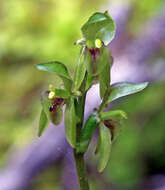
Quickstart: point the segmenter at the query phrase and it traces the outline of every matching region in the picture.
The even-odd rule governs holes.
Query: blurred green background
[[[10,149],[22,149],[36,138],[37,132],[37,125],[40,108],[39,95],[43,88],[47,88],[50,81],[54,81],[55,86],[60,86],[60,80],[45,72],[40,72],[35,69],[34,65],[41,62],[45,62],[53,60],[58,60],[67,65],[71,74],[73,74],[75,64],[77,60],[79,49],[73,45],[75,41],[81,37],[80,27],[93,12],[108,9],[113,1],[104,0],[67,0],[0,0],[0,169],[7,165]],[[104,180],[108,183],[112,184],[120,189],[138,189],[145,178],[154,174],[165,174],[165,102],[165,81],[157,79],[144,92],[134,95],[116,103],[113,108],[123,109],[128,113],[129,119],[124,124],[124,130],[116,142],[112,151],[110,163],[100,179],[96,176],[90,176],[92,190],[103,189],[104,184]],[[163,0],[144,0],[142,1],[134,0],[124,2],[131,5],[134,11],[125,26],[125,30],[130,38],[136,38],[142,30],[146,22],[158,13],[163,3]],[[29,189],[36,190],[57,190],[61,189],[59,182],[59,173],[54,172],[55,168],[48,168],[35,179],[29,187]],[[163,47],[152,57],[152,61],[158,57],[164,59],[164,49]],[[60,173],[61,168],[57,167]]]

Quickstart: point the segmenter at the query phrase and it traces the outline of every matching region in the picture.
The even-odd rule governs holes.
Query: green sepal
[[[62,79],[64,84],[65,88],[70,89],[72,84],[72,80],[68,72],[67,68],[63,63],[55,61],[54,61],[52,62],[51,62],[40,64],[35,65],[36,68],[43,71],[54,72]]]
[[[58,97],[66,99],[70,97],[71,95],[69,91],[64,89],[55,89],[55,96]]]
[[[100,97],[103,98],[105,93],[107,89],[110,84],[110,66],[108,63],[105,68],[103,70],[99,75],[99,83],[100,93]]]
[[[46,115],[43,109],[42,110],[40,116],[39,125],[38,136],[40,137],[46,128],[46,127],[48,124],[48,120]]]
[[[101,123],[100,126],[100,130],[99,132],[100,138],[98,154],[99,156],[98,167],[98,171],[101,172],[104,170],[109,160],[111,149],[111,134],[109,130],[104,124],[105,123]]]
[[[107,103],[109,103],[119,98],[129,95],[142,91],[143,89],[147,87],[148,83],[149,82],[147,82],[136,84],[124,82],[119,82],[121,83],[116,83],[111,86],[111,93],[108,99]]]
[[[116,27],[115,23],[114,22],[108,13],[108,12],[103,13],[97,12],[95,13],[94,13],[82,27],[81,29],[84,37],[86,40],[88,44],[94,44],[94,40],[96,39],[100,39],[106,46],[112,41],[115,35]]]
[[[78,90],[82,83],[84,79],[86,71],[86,67],[84,61],[85,63],[85,46],[83,46],[80,51],[80,55],[78,63],[76,69],[74,78],[73,83],[73,87],[72,92],[74,92]]]
[[[113,63],[113,59],[112,56],[108,55],[110,56],[106,55],[108,56],[104,59],[102,60],[108,63],[106,65],[104,68],[100,74],[99,75],[100,94],[100,97],[103,98],[105,93],[108,88],[110,84],[111,77],[110,74],[110,70]],[[110,52],[109,53],[110,55]]]
[[[44,91],[41,95],[41,103],[44,111],[49,121],[51,121],[50,109],[49,111],[49,109],[52,104],[52,99],[51,101],[48,97],[49,93],[49,91]]]
[[[84,126],[81,130],[80,133],[79,142],[77,144],[76,152],[79,153],[83,153],[87,151],[89,144],[91,140],[93,134],[99,123],[99,122],[98,118],[96,114],[91,114],[93,115],[89,116]]]
[[[124,111],[120,110],[112,110],[114,111],[100,112],[99,116],[101,120],[115,120],[119,121],[123,119],[127,119],[127,115]]]
[[[95,75],[97,75],[103,71],[103,70],[106,66],[111,64],[111,57],[109,48],[108,48],[104,46],[105,47],[100,48],[100,51],[98,59],[96,65],[96,71]]]
[[[76,148],[76,126],[77,118],[75,110],[74,98],[72,96],[71,98],[67,100],[65,111],[65,131],[66,137],[70,145],[74,148]]]
[[[91,74],[87,73],[87,78],[85,86],[85,91],[89,90],[91,87],[93,83],[93,80],[94,78]]]
[[[89,50],[90,49],[86,49],[85,56],[85,65],[86,69],[90,75],[94,75],[93,74],[95,71],[94,65],[95,67],[93,60],[93,58]]]

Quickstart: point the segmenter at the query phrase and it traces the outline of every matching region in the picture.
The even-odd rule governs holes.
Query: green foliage
[[[37,64],[36,67],[37,69],[50,72],[54,72],[59,76],[60,76],[63,81],[64,85],[67,88],[65,89],[70,89],[71,85],[72,85],[72,81],[71,77],[70,77],[67,69],[65,65],[59,62],[55,61],[53,62],[51,62],[43,64]]]
[[[99,115],[102,121],[103,120],[109,120],[110,119],[119,121],[123,119],[127,119],[127,115],[124,111],[120,110],[113,110],[115,111],[102,112],[101,111]]]
[[[109,66],[111,66],[111,60],[109,48],[105,47],[103,47],[98,50],[100,50],[99,53],[99,57],[97,61],[96,67],[96,71],[95,71],[94,75],[98,75],[99,74],[107,67],[107,71],[109,67],[110,68]],[[109,77],[110,78],[110,74]],[[110,81],[110,79],[108,80]],[[108,76],[108,73],[107,74]],[[105,82],[106,84],[106,81]],[[109,83],[108,84],[109,86]]]
[[[84,0],[77,1],[71,0],[67,2],[64,0],[56,1],[58,0],[39,1],[19,0],[9,1],[1,0],[1,14],[0,23],[1,28],[0,35],[0,45],[1,49],[0,58],[0,81],[2,81],[0,87],[0,138],[0,167],[4,167],[7,163],[9,153],[12,148],[17,149],[22,149],[33,141],[36,135],[36,126],[35,119],[40,111],[39,99],[38,94],[52,81],[56,88],[60,89],[61,81],[52,74],[49,74],[32,69],[32,65],[49,60],[54,60],[54,58],[63,62],[67,65],[72,76],[76,66],[76,61],[79,48],[75,48],[73,44],[81,35],[79,31],[80,24],[87,20],[87,16],[94,11],[99,10],[98,3],[102,6],[105,1],[95,0],[88,1]],[[164,143],[164,113],[163,102],[165,101],[164,90],[165,82],[161,80],[154,83],[142,93],[124,98],[124,100],[118,101],[113,104],[113,109],[123,109],[128,113],[129,119],[123,122],[124,130],[113,146],[113,150],[109,166],[105,171],[104,175],[106,179],[110,178],[113,184],[117,184],[122,189],[136,189],[135,185],[141,182],[144,173],[146,173],[146,168],[141,161],[145,156],[144,152],[152,157],[153,154],[159,164],[163,157],[159,158],[156,154],[162,154]],[[143,1],[130,1],[128,6],[133,7],[131,14],[124,26],[125,30],[124,34],[130,39],[137,37],[144,33],[145,28],[144,24],[148,23],[148,19],[154,19],[156,14],[160,14],[160,9],[164,0],[145,0]],[[57,167],[52,169],[50,178],[50,171],[45,170],[49,178],[39,174],[40,180],[32,184],[32,189],[59,189],[59,180],[60,168],[57,175],[54,171]],[[102,189],[104,185],[104,179],[98,180],[98,177],[92,177],[93,189]],[[95,82],[88,73],[89,80],[86,90]],[[148,72],[151,72],[152,66],[149,61],[148,68]],[[158,54],[152,54],[155,60],[158,58]],[[156,64],[154,70],[159,68],[160,64]],[[129,39],[125,45],[129,44]],[[163,54],[160,59],[164,59]],[[59,176],[57,180],[55,176]],[[120,50],[118,53],[120,57]]]
[[[87,77],[85,89],[86,91],[89,90],[92,85],[92,84],[94,77],[90,74],[88,72]]]
[[[75,110],[74,98],[70,98],[67,103],[66,105],[65,112],[65,129],[66,137],[71,146],[75,148],[76,146],[76,124],[77,120]]]
[[[52,62],[41,64],[37,64],[36,67],[37,69],[50,72],[54,72],[61,77],[63,77],[67,79],[71,80],[71,78],[68,73],[68,71],[65,65],[59,62],[55,61],[53,62]]]
[[[55,89],[55,93],[56,97],[60,97],[66,99],[70,97],[71,95],[69,91],[65,89]]]
[[[99,143],[98,154],[99,156],[98,171],[101,172],[104,170],[109,160],[111,149],[111,134],[108,128],[102,123],[100,124]]]
[[[113,59],[111,55],[110,57],[110,53],[107,47],[104,51],[105,51],[101,57],[103,57],[100,60],[100,64],[103,65],[102,62],[106,63],[105,64],[104,68],[103,69],[99,74],[99,78],[100,90],[100,97],[103,98],[105,93],[109,86],[110,82],[110,69],[113,63]]]
[[[63,79],[65,89],[55,89],[51,84],[50,86],[49,96],[47,92],[46,99],[42,99],[43,109],[50,121],[57,125],[62,121],[62,105],[55,101],[52,106],[52,101],[49,99],[53,99],[58,95],[60,102],[64,100],[60,98],[65,98],[66,107],[65,110],[65,131],[66,137],[69,143],[75,150],[75,160],[78,168],[82,170],[77,170],[78,172],[81,189],[84,185],[87,187],[84,170],[80,167],[83,165],[77,160],[80,160],[79,154],[83,155],[87,150],[96,127],[100,124],[99,137],[97,152],[99,156],[98,171],[102,172],[108,163],[111,147],[111,142],[114,141],[121,131],[121,121],[127,118],[125,111],[117,110],[105,112],[103,110],[108,103],[121,97],[136,93],[144,89],[148,84],[147,82],[138,84],[127,83],[125,82],[115,84],[111,86],[110,83],[110,71],[113,61],[109,49],[104,45],[108,45],[111,42],[115,35],[115,24],[107,12],[103,13],[96,13],[92,15],[82,28],[83,39],[77,41],[76,44],[81,46],[79,58],[75,73],[73,83],[66,66],[59,62],[50,62],[46,64],[39,64],[36,66],[38,69],[50,72],[54,72]],[[100,97],[102,98],[102,102],[98,108],[96,115],[95,113],[89,116],[83,128],[83,120],[86,94],[88,89],[97,81],[100,85]],[[55,109],[55,112],[51,111]]]
[[[91,114],[93,115],[89,116],[84,126],[81,130],[80,135],[78,142],[76,151],[78,152],[76,153],[82,153],[86,152],[90,142],[93,134],[95,130],[99,123],[98,118],[96,114]]]
[[[107,103],[111,102],[121,97],[122,97],[132,94],[136,93],[142,90],[147,87],[148,83],[147,82],[136,84],[129,83],[123,82],[114,84],[111,86],[112,90],[112,91],[108,99]]]

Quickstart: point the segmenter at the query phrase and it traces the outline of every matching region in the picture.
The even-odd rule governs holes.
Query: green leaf
[[[46,115],[43,109],[42,110],[40,116],[39,125],[38,136],[40,137],[46,128],[47,124],[48,124],[48,120]]]
[[[71,95],[69,91],[64,89],[55,89],[55,96],[58,97],[66,99],[70,97]]]
[[[119,121],[123,119],[127,119],[127,115],[124,111],[120,110],[115,110],[111,111],[105,112],[100,112],[99,117],[100,115],[101,120],[111,120],[109,119],[114,120],[118,120]]]
[[[35,65],[36,68],[43,71],[54,72],[63,80],[64,86],[68,89],[70,89],[72,84],[72,80],[69,74],[66,66],[62,63],[55,61],[53,62],[51,62],[40,64]]]
[[[36,67],[38,69],[43,71],[54,72],[58,75],[66,78],[70,80],[71,80],[71,77],[70,77],[67,69],[65,65],[62,63],[55,61],[54,62],[50,62],[41,64],[37,64]]]
[[[102,123],[100,125],[100,134],[99,132],[100,137],[99,152],[98,151],[99,156],[98,169],[99,172],[102,172],[105,168],[109,160],[111,149],[111,134],[108,128]]]
[[[84,37],[88,41],[94,42],[95,39],[99,39],[103,41],[106,46],[112,41],[115,35],[116,27],[115,23],[114,22],[108,13],[108,12],[103,13],[97,12],[93,14],[83,26],[81,29]]]
[[[66,137],[70,145],[74,148],[76,147],[76,119],[77,121],[75,110],[74,98],[71,97],[68,101],[66,105],[65,112],[65,131]]]
[[[72,91],[74,92],[78,90],[80,86],[84,79],[86,71],[86,67],[84,61],[85,61],[84,58],[85,60],[84,54],[85,56],[84,52],[85,54],[85,46],[83,46],[80,51],[80,55],[78,63],[76,69],[75,76],[73,82],[73,87]]]
[[[124,82],[120,82],[122,83],[117,83],[112,85],[111,88],[112,90],[107,102],[108,103],[113,101],[121,97],[136,93],[143,90],[143,89],[147,87],[148,83],[149,82],[147,82],[136,84]]]

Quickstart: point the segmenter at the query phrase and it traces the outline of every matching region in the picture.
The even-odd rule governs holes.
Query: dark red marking
[[[104,120],[104,125],[108,128],[109,128],[112,136],[111,140],[113,140],[114,136],[114,130],[115,128],[113,124],[112,126],[111,120]]]
[[[51,101],[53,101],[53,105],[50,106],[49,111],[52,112],[56,112],[60,106],[64,101],[64,99],[62,98],[55,98]]]
[[[98,48],[91,48],[93,49],[89,49],[91,55],[92,55],[94,61],[95,63],[100,52]]]

